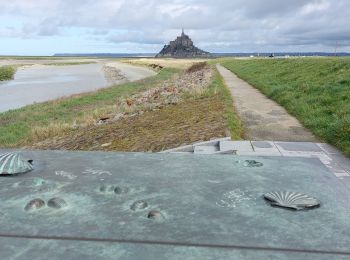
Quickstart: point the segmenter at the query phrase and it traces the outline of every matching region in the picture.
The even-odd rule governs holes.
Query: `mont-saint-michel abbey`
[[[201,57],[205,58],[210,56],[210,53],[202,50],[196,47],[190,37],[184,33],[184,29],[182,29],[182,31],[181,36],[178,36],[174,41],[170,41],[170,43],[169,44],[164,46],[164,47],[160,52],[160,53],[156,55],[157,58],[164,57],[185,58],[190,58]]]

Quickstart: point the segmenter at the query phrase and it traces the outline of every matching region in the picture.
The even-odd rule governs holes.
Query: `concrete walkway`
[[[304,128],[298,120],[292,116],[282,107],[270,99],[246,82],[240,79],[229,70],[218,64],[217,68],[224,79],[231,92],[234,99],[236,110],[243,121],[245,127],[246,139],[259,141],[260,140],[266,140],[270,141],[277,140],[281,141],[306,142],[313,142],[317,141],[311,132]]]

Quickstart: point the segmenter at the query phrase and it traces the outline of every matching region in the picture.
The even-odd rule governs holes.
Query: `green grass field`
[[[289,113],[293,115],[316,135],[322,140],[335,146],[342,150],[346,155],[350,156],[350,58],[298,58],[294,59],[222,59],[220,63],[254,86],[267,96],[276,101],[287,109]]]
[[[0,68],[0,81],[10,80],[13,79],[14,76],[16,72],[16,67],[14,66],[3,66],[1,67]]]

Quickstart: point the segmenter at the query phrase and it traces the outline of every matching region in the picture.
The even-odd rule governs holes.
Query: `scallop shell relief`
[[[33,170],[33,168],[32,164],[28,161],[23,159],[20,154],[16,153],[8,153],[0,155],[0,176],[3,175],[12,175],[29,172],[29,171]]]
[[[315,208],[320,206],[320,202],[316,199],[308,195],[300,193],[295,192],[281,191],[275,191],[277,192],[272,192],[264,194],[264,198],[273,206],[296,210],[301,210]]]

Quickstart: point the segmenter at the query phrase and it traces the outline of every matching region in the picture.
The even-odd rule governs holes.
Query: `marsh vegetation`
[[[16,67],[14,66],[1,66],[0,69],[0,81],[4,81],[13,79],[16,72]]]

